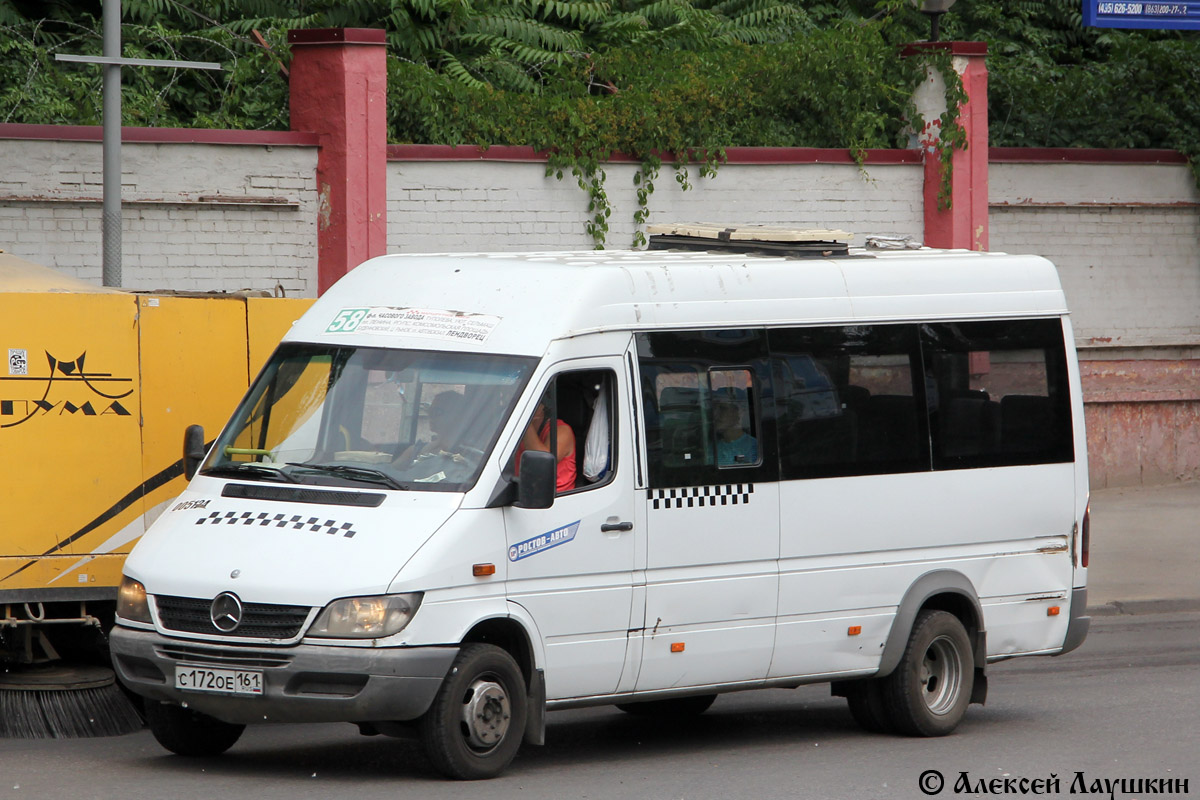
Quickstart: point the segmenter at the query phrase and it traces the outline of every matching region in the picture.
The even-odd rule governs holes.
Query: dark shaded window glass
[[[637,334],[642,390],[642,410],[646,434],[649,484],[652,489],[775,480],[777,475],[769,433],[769,420],[763,418],[763,408],[769,408],[765,334],[760,329]]]
[[[924,324],[920,327],[929,391],[930,424],[935,468],[941,469],[1067,462],[1074,460],[1070,398],[1062,327],[1059,319]]]
[[[919,348],[915,325],[874,325],[769,330],[777,420],[781,478],[786,479],[918,471],[930,469],[928,436],[923,409],[923,390],[919,383]]]

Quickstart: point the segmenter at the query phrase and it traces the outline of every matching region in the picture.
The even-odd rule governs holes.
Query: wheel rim
[[[963,675],[963,663],[958,648],[950,637],[943,635],[933,640],[926,650],[921,664],[919,680],[922,686],[922,697],[929,711],[934,714],[943,715],[949,712],[957,705],[961,691]]]
[[[509,698],[503,686],[489,678],[481,677],[472,682],[464,696],[462,711],[462,720],[467,741],[472,748],[478,751],[486,751],[495,748],[505,737],[508,731],[511,719],[511,707]]]

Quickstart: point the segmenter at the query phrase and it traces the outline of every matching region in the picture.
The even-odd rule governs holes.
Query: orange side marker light
[[[1061,610],[1059,606],[1052,606],[1047,609],[1047,615],[1051,617],[1059,615]]]
[[[496,566],[492,563],[473,564],[472,570],[475,577],[482,577],[494,575],[496,571]]]
[[[675,642],[670,644],[670,652],[677,653],[684,652],[685,648],[685,642]]]
[[[860,635],[862,630],[861,626],[856,625],[848,627],[848,636],[855,636]]]

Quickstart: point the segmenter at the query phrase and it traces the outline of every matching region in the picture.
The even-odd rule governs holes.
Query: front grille
[[[261,669],[283,667],[291,662],[291,656],[283,653],[276,653],[263,651],[219,649],[170,644],[158,646],[157,651],[159,656],[167,659],[194,664],[202,664],[219,668]]]
[[[243,614],[241,624],[233,631],[226,633],[213,626],[210,615],[212,599],[190,598],[159,595],[155,597],[159,619],[164,628],[175,631],[212,635],[272,639],[292,639],[298,635],[310,611],[309,607],[251,603],[243,603]]]

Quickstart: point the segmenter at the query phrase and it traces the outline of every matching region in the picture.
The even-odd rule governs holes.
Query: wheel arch
[[[480,643],[493,645],[506,651],[516,662],[525,680],[528,697],[528,707],[524,740],[530,744],[543,745],[545,740],[545,683],[543,670],[538,666],[544,654],[536,649],[538,640],[531,636],[525,624],[515,616],[486,618],[475,623],[462,638],[462,644]]]
[[[895,670],[901,659],[917,615],[924,609],[941,610],[955,615],[965,627],[973,649],[977,688],[971,702],[982,702],[981,692],[986,693],[985,667],[986,663],[986,634],[982,609],[975,588],[969,579],[961,573],[951,570],[937,570],[923,574],[911,585],[900,602],[884,647],[879,670],[875,677],[885,677]]]
[[[509,653],[517,663],[528,683],[537,666],[531,638],[523,625],[512,617],[493,617],[477,621],[462,637],[461,644],[481,643],[494,645]]]

